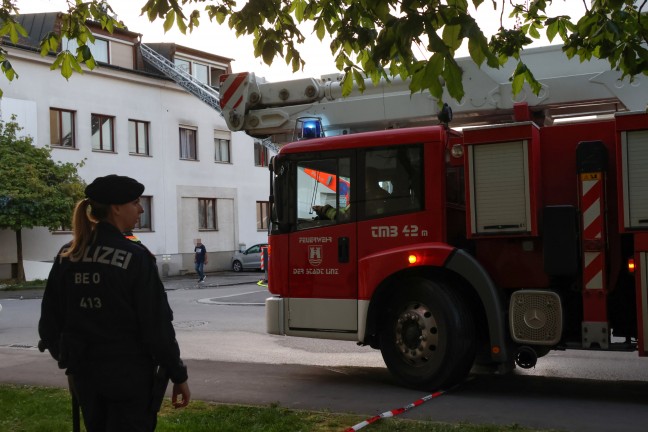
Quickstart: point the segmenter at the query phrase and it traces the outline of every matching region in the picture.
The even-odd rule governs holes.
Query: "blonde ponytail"
[[[72,222],[73,239],[69,247],[64,250],[61,254],[62,257],[68,257],[71,261],[75,262],[80,260],[89,244],[93,243],[96,224],[108,216],[110,209],[110,205],[100,204],[85,198],[77,203],[74,210]]]

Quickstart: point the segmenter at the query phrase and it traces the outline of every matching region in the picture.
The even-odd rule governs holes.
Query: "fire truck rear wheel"
[[[408,386],[426,390],[433,390],[447,388],[463,380],[469,372],[475,357],[476,347],[474,321],[465,302],[456,291],[442,283],[422,278],[410,278],[398,285],[398,294],[394,296],[383,316],[380,338],[381,353],[390,372]]]

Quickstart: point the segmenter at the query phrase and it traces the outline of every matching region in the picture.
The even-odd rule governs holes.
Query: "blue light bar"
[[[317,138],[321,136],[321,124],[319,120],[314,119],[312,120],[308,120],[303,122],[302,127],[302,138],[305,139]]]

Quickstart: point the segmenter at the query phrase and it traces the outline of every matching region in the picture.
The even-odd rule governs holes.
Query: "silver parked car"
[[[260,270],[261,266],[261,252],[263,247],[267,247],[269,245],[265,244],[256,244],[241,252],[237,251],[232,258],[231,263],[231,267],[233,271],[238,272],[249,269],[252,270]]]

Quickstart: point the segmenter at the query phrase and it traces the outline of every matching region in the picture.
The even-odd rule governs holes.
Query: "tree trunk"
[[[25,275],[23,263],[23,255],[22,244],[21,229],[16,230],[16,232],[17,260],[17,279],[18,283],[25,282]]]

